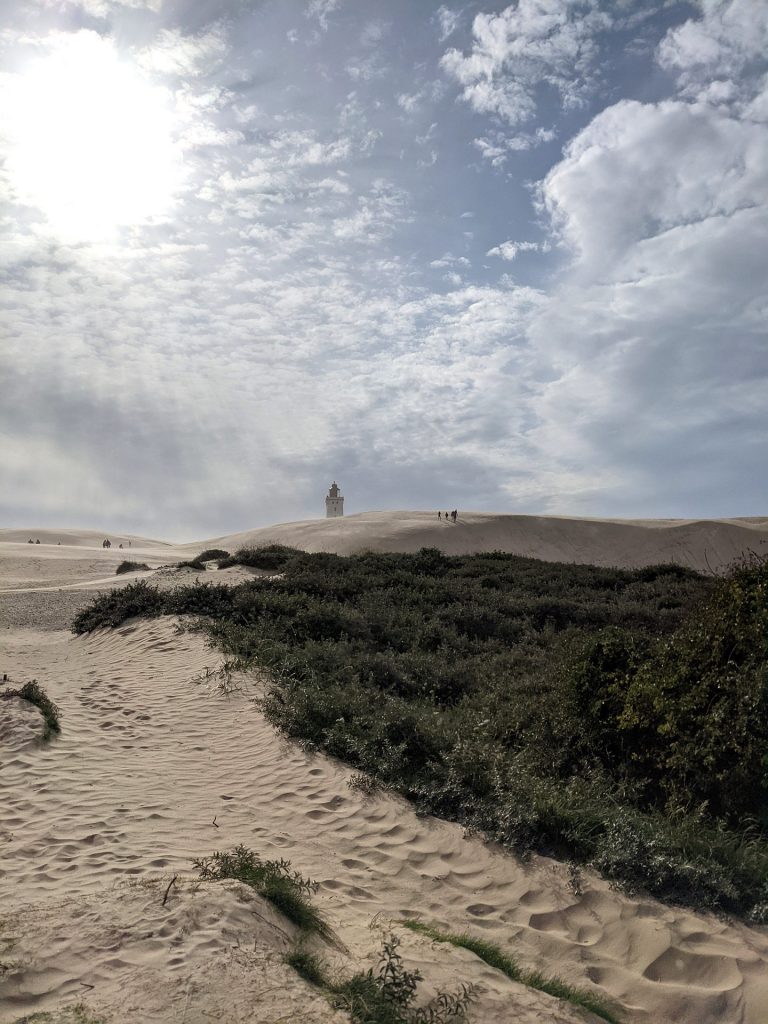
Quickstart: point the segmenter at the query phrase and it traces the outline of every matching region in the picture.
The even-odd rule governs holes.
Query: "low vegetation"
[[[222,558],[217,565],[219,569],[230,567],[234,565],[243,565],[267,571],[279,571],[299,553],[296,549],[281,545],[271,545],[259,547],[245,547],[238,550],[235,555]]]
[[[222,549],[212,548],[204,550],[201,554],[190,560],[181,561],[176,564],[175,568],[191,568],[200,571],[207,570],[206,562],[213,561],[226,561],[229,557],[229,552]]]
[[[272,904],[285,916],[304,932],[316,934],[327,941],[334,941],[334,934],[310,899],[319,887],[316,882],[304,878],[297,872],[291,870],[290,862],[285,860],[263,860],[242,844],[227,852],[216,852],[210,857],[193,861],[202,880],[236,879],[247,885]]]
[[[439,993],[425,1006],[414,1006],[422,976],[418,970],[408,971],[398,950],[400,939],[393,933],[384,938],[378,968],[359,973],[345,981],[332,981],[319,958],[300,949],[284,958],[303,978],[323,990],[337,1008],[345,1010],[355,1024],[446,1024],[463,1020],[474,993],[472,986],[462,985],[456,993]]]
[[[485,940],[473,937],[465,933],[459,934],[443,932],[416,920],[403,921],[404,926],[439,943],[445,943],[469,950],[490,966],[500,971],[513,981],[529,986],[591,1012],[611,1024],[622,1024],[606,1001],[594,993],[568,984],[557,978],[544,975],[537,971],[529,971],[520,967],[515,960],[506,954],[496,945]]]
[[[730,911],[768,921],[768,562],[758,560],[738,566],[725,578],[716,580],[670,564],[633,571],[541,562],[500,553],[454,557],[427,548],[413,555],[369,553],[345,558],[329,554],[308,554],[280,546],[240,551],[233,560],[280,573],[235,587],[198,584],[162,593],[142,581],[98,598],[75,618],[75,632],[116,624],[131,615],[192,614],[208,617],[211,634],[226,652],[269,669],[273,683],[262,705],[269,719],[284,732],[344,760],[372,780],[406,795],[424,812],[461,822],[520,852],[535,850],[590,864],[624,886],[690,905]]]
[[[144,571],[149,569],[148,564],[127,560],[125,560],[120,563],[116,569],[116,575],[119,575],[139,571]]]
[[[60,712],[58,706],[52,702],[43,689],[35,679],[26,683],[18,689],[8,688],[0,694],[3,699],[19,698],[26,701],[35,706],[40,710],[44,720],[42,739],[46,741],[61,731],[60,720]]]

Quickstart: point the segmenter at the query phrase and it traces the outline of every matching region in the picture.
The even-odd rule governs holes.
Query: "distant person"
[[[441,511],[438,511],[437,516],[438,514],[438,519],[441,520]]]

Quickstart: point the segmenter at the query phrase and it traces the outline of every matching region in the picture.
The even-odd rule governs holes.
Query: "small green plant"
[[[50,699],[36,680],[25,683],[20,689],[6,689],[0,696],[5,699],[20,698],[36,706],[42,714],[44,719],[43,740],[49,740],[52,735],[60,733],[60,710]]]
[[[413,1006],[422,977],[418,970],[408,971],[398,950],[401,941],[395,933],[384,937],[378,968],[356,974],[346,981],[334,982],[328,976],[322,962],[315,956],[299,949],[285,957],[284,961],[291,966],[306,980],[325,991],[336,1007],[345,1010],[355,1024],[447,1024],[464,1020],[466,1009],[474,997],[474,987],[463,983],[455,994],[439,992],[425,1007]]]
[[[283,957],[284,962],[291,967],[305,980],[319,988],[331,989],[331,985],[326,975],[323,963],[317,956],[301,949],[297,949]]]
[[[511,980],[531,987],[590,1011],[611,1024],[621,1024],[619,1020],[605,1000],[593,993],[570,985],[555,977],[548,977],[537,971],[527,971],[520,967],[514,959],[506,954],[496,945],[485,940],[475,938],[465,933],[459,934],[443,932],[416,920],[403,921],[404,926],[412,931],[426,936],[439,943],[445,943],[469,950],[490,966],[502,972]]]
[[[261,860],[256,853],[242,844],[227,852],[216,852],[210,857],[192,861],[203,880],[237,879],[247,885],[270,902],[282,913],[303,931],[317,934],[326,941],[333,942],[335,938],[332,931],[318,910],[311,904],[310,897],[318,891],[318,883],[304,878],[297,872],[291,870],[290,862],[285,860]]]
[[[116,575],[139,571],[145,571],[149,570],[149,566],[146,564],[128,560],[125,560],[120,563],[116,569]]]

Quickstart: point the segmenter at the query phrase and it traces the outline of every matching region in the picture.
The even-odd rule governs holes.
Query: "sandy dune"
[[[437,547],[449,554],[501,551],[548,560],[634,568],[671,561],[703,571],[721,571],[733,561],[748,554],[768,555],[768,517],[721,520],[619,520],[462,513],[457,523],[437,519],[434,512],[405,511],[401,512],[371,512],[339,518],[281,524],[183,544],[174,544],[137,537],[110,537],[114,547],[106,550],[100,546],[105,535],[92,531],[45,531],[0,529],[0,590],[84,586],[110,581],[118,564],[125,559],[146,562],[152,569],[198,555],[203,549],[215,547],[233,551],[242,546],[281,543],[309,551],[325,551],[347,554],[367,550],[413,552],[424,546]],[[28,545],[29,536],[41,538],[41,545]]]
[[[541,559],[611,566],[638,567],[670,561],[704,571],[720,569],[747,553],[768,554],[768,518],[717,520],[616,520],[461,513],[457,523],[438,521],[434,512],[368,512],[336,519],[282,524],[205,541],[203,546],[216,546],[231,550],[247,544],[283,543],[310,551],[329,551],[345,554],[368,549],[383,551],[415,551],[424,546],[434,546],[451,555],[499,550]],[[186,545],[183,550],[193,550],[196,545]]]
[[[107,1022],[253,1020],[255,1006],[263,1024],[340,1022],[343,1018],[281,961],[295,939],[290,927],[241,885],[197,884],[191,859],[243,842],[266,857],[288,857],[297,869],[322,883],[318,901],[350,953],[326,952],[333,969],[349,971],[374,963],[382,929],[408,916],[494,940],[526,965],[600,992],[614,1001],[627,1024],[764,1024],[768,1016],[768,931],[622,896],[587,871],[576,886],[566,865],[536,857],[526,864],[444,822],[417,817],[406,803],[386,793],[367,798],[347,786],[351,772],[324,757],[309,755],[275,735],[253,704],[259,680],[238,679],[236,689],[222,685],[221,659],[198,635],[179,631],[171,620],[136,622],[78,639],[60,629],[93,593],[143,576],[164,587],[198,578],[236,582],[252,572],[241,568],[205,574],[165,567],[206,547],[281,542],[313,550],[415,550],[426,544],[453,550],[505,549],[542,557],[634,566],[673,559],[718,568],[746,551],[765,549],[768,519],[708,522],[609,522],[475,515],[448,525],[425,513],[373,513],[336,520],[291,524],[189,545],[172,545],[132,538],[131,552],[101,549],[101,534],[71,532],[68,540],[31,546],[0,530],[0,670],[16,682],[36,677],[62,709],[63,735],[40,747],[40,715],[17,700],[0,702],[0,1024],[84,1003]],[[478,997],[468,1019],[476,1024],[574,1024],[589,1018],[558,1000],[510,982],[466,951],[436,944],[400,929],[408,963],[424,971],[426,995],[466,982],[476,985]],[[154,572],[114,578],[114,568],[125,556],[147,562]],[[161,903],[169,880],[179,874],[165,907]],[[52,1020],[75,1024],[67,1013]]]
[[[78,638],[55,632],[19,631],[4,635],[0,669],[18,680],[36,676],[62,708],[63,735],[43,748],[31,742],[27,724],[3,741],[0,777],[0,939],[9,949],[0,959],[12,965],[0,975],[0,1022],[82,999],[109,1021],[210,1020],[233,998],[232,1020],[247,1020],[249,1000],[257,1000],[261,1021],[332,1021],[340,1018],[279,961],[292,937],[261,903],[252,908],[240,886],[192,885],[191,859],[242,841],[267,857],[288,857],[297,869],[321,882],[319,902],[351,954],[345,961],[367,964],[379,941],[368,925],[413,916],[495,940],[528,964],[614,997],[628,1023],[763,1024],[768,1010],[768,932],[620,895],[586,871],[576,892],[566,866],[539,857],[525,864],[444,822],[417,817],[403,801],[385,794],[367,798],[348,787],[348,769],[278,738],[251,703],[257,682],[240,679],[234,692],[214,673],[221,660],[196,634],[180,634],[168,619],[136,623]],[[430,991],[466,980],[479,986],[471,1022],[573,1022],[586,1019],[555,999],[513,984],[466,952],[403,933],[409,963],[423,969]],[[184,877],[163,909],[162,894],[175,873]]]

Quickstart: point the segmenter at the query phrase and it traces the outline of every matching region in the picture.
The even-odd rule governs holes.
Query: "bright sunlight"
[[[183,178],[180,148],[174,140],[174,122],[169,91],[150,83],[142,71],[121,59],[112,43],[93,32],[84,31],[62,38],[47,55],[29,64],[20,74],[6,76],[3,127],[11,147],[7,167],[11,187],[21,201],[41,210],[54,233],[74,240],[96,240],[112,236],[118,227],[136,225],[166,213]]]

